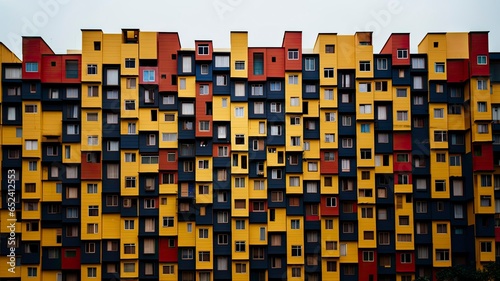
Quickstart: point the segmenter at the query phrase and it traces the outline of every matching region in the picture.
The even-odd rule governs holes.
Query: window
[[[235,70],[245,70],[245,62],[243,61],[235,61]]]
[[[360,71],[364,72],[367,71],[365,72],[371,71],[371,62],[369,61],[360,61],[359,64]]]
[[[209,48],[208,44],[199,44],[198,47],[198,55],[208,55],[209,53]]]
[[[447,249],[436,249],[435,252],[436,261],[449,261],[450,257],[449,256],[449,250]]]
[[[181,259],[184,260],[192,260],[193,258],[193,249],[182,249],[181,255]]]
[[[342,116],[342,126],[351,126],[352,124],[352,117],[350,116]]]
[[[387,120],[387,106],[379,105],[377,108],[377,120]]]
[[[373,218],[373,208],[369,207],[362,207],[361,210],[361,217],[364,218]]]
[[[434,131],[434,141],[437,142],[447,142],[447,132],[445,131]]]
[[[238,252],[246,252],[246,242],[244,241],[236,241],[235,244],[235,251]]]
[[[325,44],[325,53],[335,53],[335,45],[331,44],[327,44],[326,46]]]
[[[300,220],[291,220],[291,229],[300,229]]]
[[[215,56],[215,67],[229,67],[229,56],[222,56],[218,55],[220,56]]]
[[[362,114],[371,114],[371,105],[367,104],[361,104],[359,108],[359,113]]]
[[[245,273],[247,272],[246,265],[245,263],[235,263],[236,271],[236,273]]]
[[[398,49],[397,52],[397,59],[407,59],[408,57],[408,50],[406,49]]]
[[[397,111],[397,121],[407,121],[408,119],[408,111]]]
[[[38,72],[38,63],[36,62],[28,62],[25,64],[26,72]]]
[[[412,58],[412,68],[415,69],[424,69],[425,67],[425,59],[423,58]]]
[[[492,252],[492,243],[490,242],[481,242],[480,245],[481,252]]]
[[[477,111],[480,112],[487,112],[487,103],[485,102],[477,102]]]
[[[302,256],[302,246],[298,245],[300,246],[293,245],[291,246],[292,256]]]
[[[438,73],[444,73],[445,71],[445,64],[442,62],[436,62],[435,65],[435,72]]]
[[[281,103],[277,102],[272,102],[270,105],[270,109],[271,113],[281,113]]]
[[[313,58],[305,58],[304,65],[305,63],[305,71],[315,71],[315,59]]]
[[[447,224],[438,224],[436,225],[437,229],[437,233],[443,233],[441,234],[447,233]]]
[[[38,111],[38,106],[35,104],[28,104],[24,106],[24,112],[29,113],[37,113]]]
[[[146,82],[154,82],[155,80],[155,70],[144,70],[143,73],[143,81]]]
[[[291,268],[292,272],[291,277],[294,278],[300,278],[301,276],[301,272],[302,272],[300,267],[293,267]]]
[[[292,49],[288,50],[288,59],[291,60],[298,60],[299,58],[299,51],[296,49]]]
[[[409,225],[409,216],[399,216],[399,225]]]
[[[480,65],[486,65],[487,63],[487,56],[485,55],[478,55],[477,58],[477,64]]]
[[[87,67],[87,74],[90,75],[96,75],[98,73],[97,70],[97,65],[95,64],[88,64]]]
[[[297,97],[291,97],[290,100],[290,105],[293,106],[299,106],[299,101],[301,100]]]
[[[5,70],[5,79],[22,79],[22,68],[15,67],[6,67]]]
[[[163,217],[163,227],[174,227],[174,217]]]
[[[236,107],[235,110],[235,117],[244,117],[244,108],[242,107]]]
[[[281,91],[281,82],[277,81],[274,81],[270,82],[270,91]]]
[[[126,188],[135,188],[136,186],[136,177],[125,177]]]
[[[446,181],[444,180],[435,180],[435,191],[440,192],[445,192],[446,190]]]
[[[28,272],[28,277],[36,277],[38,276],[37,272],[37,268],[35,267],[28,267],[27,270],[28,270],[27,274]]]
[[[324,99],[327,100],[333,100],[334,96],[333,89],[325,89],[324,92]]]
[[[363,258],[363,262],[373,262],[374,260],[374,252],[372,251],[364,251],[362,252]]]
[[[234,208],[237,209],[246,209],[246,200],[244,199],[235,199],[234,202]]]
[[[292,136],[291,139],[291,146],[301,146],[301,143],[300,136]]]
[[[402,89],[398,88],[396,91],[396,96],[399,97],[407,97],[407,89]]]
[[[480,198],[480,206],[483,207],[490,207],[491,205],[491,196],[487,195],[481,195]]]
[[[331,143],[335,142],[335,134],[325,134],[325,142],[327,143]]]
[[[289,75],[288,78],[288,84],[298,84],[298,75]]]
[[[334,68],[324,68],[324,78],[334,78]]]
[[[384,91],[384,92],[388,90],[388,85],[387,81],[376,81],[375,84],[375,91]]]
[[[446,160],[446,153],[436,153],[436,162],[444,162],[445,164]]]
[[[489,128],[488,124],[478,124],[477,127],[477,132],[480,134],[487,134],[489,132]]]
[[[361,124],[361,133],[369,133],[370,131],[370,124]]]
[[[49,89],[49,99],[59,99],[59,90],[57,89]]]
[[[412,255],[409,253],[401,253],[400,256],[400,262],[404,264],[405,263],[411,263],[412,261]]]
[[[361,149],[360,152],[361,159],[372,159],[371,153],[371,149]]]
[[[484,187],[490,187],[492,186],[492,182],[491,175],[481,175],[481,186]]]

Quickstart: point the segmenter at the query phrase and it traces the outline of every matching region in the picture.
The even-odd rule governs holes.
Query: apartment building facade
[[[410,34],[392,34],[380,52],[374,55],[371,32],[358,32],[353,35],[319,34],[312,51],[302,51],[302,32],[285,32],[282,47],[249,47],[247,32],[231,32],[230,49],[216,49],[210,40],[196,40],[194,49],[181,48],[178,33],[125,29],[119,34],[107,34],[99,30],[82,30],[82,53],[55,54],[41,37],[24,37],[22,61],[1,44],[1,155],[0,264],[10,262],[9,226],[15,216],[16,273],[0,272],[0,280],[284,280],[412,280],[420,276],[434,277],[440,269],[463,263],[479,268],[500,256],[500,90],[500,54],[488,52],[488,32],[450,33],[428,33],[418,46],[418,53],[410,53]],[[11,201],[15,201],[15,210],[8,209]]]

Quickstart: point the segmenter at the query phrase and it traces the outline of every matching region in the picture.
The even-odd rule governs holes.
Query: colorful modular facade
[[[215,50],[211,41],[196,41],[194,50],[181,48],[178,34],[125,29],[119,34],[106,34],[99,30],[82,30],[82,53],[55,54],[40,37],[23,37],[23,62],[0,44],[1,139],[0,280],[236,280],[413,280],[419,276],[433,277],[439,269],[462,263],[479,268],[496,260],[500,252],[500,126],[500,54],[488,52],[488,32],[427,34],[418,46],[418,53],[410,53],[409,34],[392,34],[380,53],[374,55],[371,32],[359,32],[353,35],[319,34],[312,52],[302,52],[302,32],[285,32],[282,47],[249,47],[247,32],[231,32],[229,50]]]

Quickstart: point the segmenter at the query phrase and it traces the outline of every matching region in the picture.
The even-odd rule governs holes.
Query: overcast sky
[[[194,40],[208,39],[214,41],[214,48],[229,48],[229,31],[249,31],[249,46],[281,47],[284,30],[303,31],[303,47],[309,49],[313,47],[318,33],[352,34],[358,31],[373,31],[374,52],[378,53],[391,33],[404,32],[411,32],[411,52],[417,52],[417,46],[427,32],[446,32],[489,31],[490,51],[500,52],[500,0],[421,0],[417,1],[405,0],[359,0],[355,1],[317,0],[302,1],[294,0],[281,1],[275,0],[166,0],[159,1],[147,0],[140,1],[119,0],[0,0],[0,40],[19,56],[21,55],[21,36],[42,36],[56,53],[65,53],[67,49],[81,49],[81,29],[101,29],[106,33],[120,33],[122,28],[138,28],[144,31],[160,31],[179,32],[182,47],[194,47]]]

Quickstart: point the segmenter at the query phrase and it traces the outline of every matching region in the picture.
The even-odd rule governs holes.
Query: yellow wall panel
[[[121,48],[122,34],[103,34],[102,38],[103,38],[102,50],[103,58],[103,64],[124,64],[121,58]]]
[[[248,78],[248,32],[231,32],[230,40],[231,44],[231,53],[230,60],[231,78]],[[241,70],[236,70],[235,65],[237,61],[244,62],[245,69]]]
[[[468,33],[463,32],[457,33],[451,32],[446,34],[447,58],[450,59],[468,59],[469,55],[469,41],[468,43],[469,38]]]
[[[103,214],[102,217],[102,223],[103,227],[102,236],[103,239],[120,239],[121,231],[120,227],[122,227],[121,222],[120,214]]]
[[[100,30],[82,30],[82,50],[81,77],[82,81],[91,82],[97,82],[101,81],[102,75],[102,65],[103,55],[102,51],[103,43],[103,32]],[[97,67],[97,74],[88,74],[87,68],[89,64],[95,64]],[[100,42],[101,46],[101,50],[95,50],[94,46],[95,42]]]
[[[155,32],[140,32],[139,35],[139,58],[142,59],[157,59],[157,33]]]
[[[130,44],[122,43],[121,46],[121,75],[135,76],[139,75],[139,45],[137,44]],[[128,59],[134,59],[135,61],[135,68],[126,68],[125,65],[125,60]]]
[[[287,229],[287,222],[286,209],[282,208],[276,208],[275,211],[275,219],[274,221],[270,221],[268,217],[269,224],[268,222],[268,231],[271,232],[282,231],[286,231]]]
[[[213,100],[212,98],[213,104],[213,121],[230,121],[231,119],[232,114],[234,114],[234,111],[231,111],[231,107],[229,105],[230,96],[213,96]]]
[[[19,127],[22,131],[21,126],[17,127],[13,126],[2,126],[1,130],[2,130],[1,136],[2,142],[2,144],[7,145],[21,145],[23,144],[22,137],[17,137],[16,135],[16,131]]]

